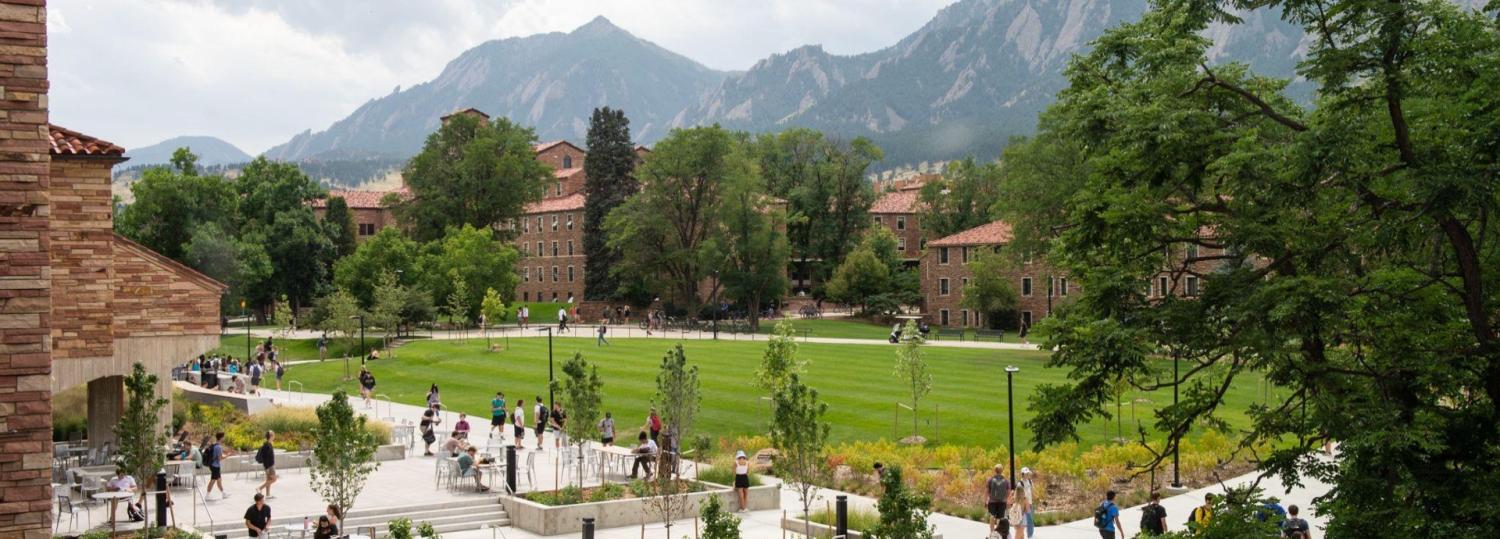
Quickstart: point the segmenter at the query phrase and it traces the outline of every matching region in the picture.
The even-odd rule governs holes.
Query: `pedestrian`
[[[520,325],[523,329],[528,326],[529,316],[529,309],[526,305],[522,305],[518,311],[518,321]]]
[[[662,421],[655,408],[651,408],[648,415],[645,426],[649,432],[649,436],[653,443],[657,443],[662,429]]]
[[[1032,473],[1029,467],[1023,467],[1020,472],[1021,476],[1013,486],[1013,501],[1008,509],[1008,517],[1013,528],[1015,539],[1025,539],[1034,535],[1031,520],[1033,497],[1033,482],[1031,478]]]
[[[261,494],[257,493],[254,497],[254,504],[248,508],[244,516],[245,525],[249,536],[253,538],[263,535],[269,535],[269,530],[271,523],[271,507],[265,503],[265,497]]]
[[[1166,509],[1160,505],[1160,493],[1153,491],[1150,496],[1150,501],[1142,510],[1142,519],[1140,525],[1143,535],[1150,536],[1157,536],[1165,534],[1168,529]]]
[[[565,432],[565,424],[567,417],[561,402],[554,402],[549,417],[554,433],[554,447],[561,447],[564,442]]]
[[[608,346],[609,342],[606,340],[607,324],[601,323],[597,329],[597,335],[596,346]]]
[[[548,419],[549,411],[546,405],[542,402],[542,398],[538,395],[536,398],[536,403],[534,409],[535,426],[534,433],[537,439],[536,450],[542,450],[545,430],[549,423]]]
[[[1310,525],[1307,521],[1299,517],[1299,507],[1296,505],[1290,505],[1287,509],[1289,516],[1283,521],[1281,526],[1283,536],[1287,539],[1312,539]]]
[[[987,499],[986,509],[990,515],[990,537],[1009,537],[1009,528],[1007,518],[1007,506],[1011,496],[1011,484],[1004,475],[1002,465],[996,464],[993,468],[993,473],[986,483]]]
[[[612,446],[615,436],[615,426],[611,412],[606,411],[603,418],[598,424],[598,428],[601,435],[601,442],[603,446],[608,447]]]
[[[433,383],[430,387],[429,391],[427,394],[426,400],[429,406],[437,405],[441,403],[440,391],[437,384]]]
[[[435,425],[441,423],[440,410],[440,404],[432,404],[423,414],[419,427],[422,433],[424,444],[424,456],[432,456],[433,454],[430,448],[431,444],[436,442],[436,435],[434,431]]]
[[[502,441],[507,416],[504,396],[503,392],[497,391],[491,403],[492,413],[492,418],[490,432],[490,437],[493,438],[498,433]]]
[[[268,430],[265,434],[265,441],[255,455],[255,461],[263,466],[265,478],[262,484],[255,489],[258,494],[263,493],[267,499],[274,498],[271,493],[271,486],[277,481],[278,477],[275,468],[275,454],[273,445],[274,437],[274,432]]]
[[[359,375],[360,391],[366,410],[372,407],[372,396],[376,387],[376,380],[372,372],[366,367],[362,366],[361,371]]]
[[[320,362],[325,360],[326,358],[328,343],[328,337],[326,332],[323,332],[320,336],[317,342],[317,345],[319,353],[319,358]]]
[[[278,360],[272,358],[272,369],[274,374],[277,391],[281,391],[282,381],[286,371],[285,366]]]
[[[222,475],[222,459],[228,454],[222,443],[225,435],[223,432],[216,432],[213,441],[204,452],[205,465],[210,469],[210,478],[205,491],[205,500],[212,494],[213,488],[217,483],[221,496],[221,500],[229,497],[223,486]]]
[[[560,307],[558,313],[558,331],[561,332],[567,331],[568,313],[566,307]]]
[[[631,308],[628,304],[623,307],[623,316],[624,324],[629,325],[631,316]]]
[[[512,421],[514,441],[514,445],[518,448],[524,449],[523,441],[525,432],[524,399],[518,399],[515,407],[512,413]]]
[[[1212,517],[1212,507],[1215,497],[1214,493],[1205,493],[1205,503],[1193,509],[1186,525],[1192,530],[1200,529],[1208,524]]]
[[[1114,501],[1116,497],[1116,491],[1110,490],[1106,492],[1105,499],[1096,509],[1094,513],[1094,524],[1102,539],[1114,539],[1118,537],[1123,539],[1125,535],[1123,526],[1119,519],[1120,510]]]
[[[739,504],[739,511],[742,512],[746,511],[748,506],[748,489],[750,486],[749,475],[749,464],[747,456],[743,450],[738,450],[735,456],[734,479],[734,488],[736,492]]]

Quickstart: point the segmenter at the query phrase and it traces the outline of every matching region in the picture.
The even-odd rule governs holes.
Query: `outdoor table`
[[[179,476],[190,475],[194,473],[194,467],[197,463],[192,460],[170,460],[165,462],[164,468],[168,470],[173,476]]]
[[[118,501],[132,498],[137,495],[131,492],[119,491],[108,491],[93,494],[92,498],[98,500],[108,500],[110,504],[110,517],[109,521],[112,533],[116,528],[116,514]]]
[[[292,535],[297,535],[300,537],[306,537],[308,529],[301,524],[289,524],[280,527],[287,533],[289,537]]]
[[[628,466],[631,461],[639,455],[634,450],[634,448],[623,446],[607,446],[598,448],[598,450],[603,457],[607,457],[609,461],[617,463],[622,467]],[[605,459],[601,459],[601,468],[605,467],[604,461]],[[601,480],[603,474],[601,472]]]
[[[347,539],[372,539],[368,536],[357,534],[350,534],[346,535]]]
[[[414,447],[415,439],[415,425],[408,424],[392,425],[392,427],[394,436],[398,439],[404,438],[408,443],[408,448]]]

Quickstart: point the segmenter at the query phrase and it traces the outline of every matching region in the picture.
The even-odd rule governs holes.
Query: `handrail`
[[[297,388],[296,392],[299,394],[303,392],[304,384],[296,380],[292,380],[287,383],[288,392],[291,392],[293,387]],[[301,397],[299,396],[293,398],[294,400]]]

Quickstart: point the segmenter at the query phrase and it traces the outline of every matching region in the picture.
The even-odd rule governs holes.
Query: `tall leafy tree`
[[[757,173],[735,176],[726,190],[720,218],[721,232],[716,239],[715,249],[720,253],[720,281],[723,287],[723,297],[746,307],[751,327],[758,329],[762,304],[768,300],[774,301],[785,295],[789,283],[786,275],[789,253],[789,248],[784,234],[785,218],[781,202],[766,195],[762,179]]]
[[[464,308],[462,318],[475,318],[484,299],[485,291],[492,288],[499,292],[502,300],[512,300],[519,278],[514,268],[520,256],[514,246],[498,239],[493,232],[466,225],[448,229],[443,237],[424,246],[417,265],[423,287],[428,290],[437,298],[450,298],[455,292],[460,278],[466,286],[461,294]]]
[[[358,232],[346,200],[342,197],[331,197],[327,200],[323,219],[323,223],[332,242],[337,259],[341,259],[353,253],[357,246],[356,236]]]
[[[883,303],[871,299],[886,294],[890,289],[891,277],[890,270],[870,248],[860,247],[851,253],[838,267],[826,286],[827,298],[850,305],[859,305],[862,312],[868,312],[871,305],[879,305]]]
[[[584,209],[583,236],[583,250],[586,257],[584,299],[616,299],[621,289],[618,277],[610,271],[622,258],[619,251],[609,246],[604,228],[605,219],[612,210],[622,204],[640,189],[634,175],[637,158],[631,140],[628,119],[622,110],[605,107],[593,110],[586,141],[589,153],[584,163],[586,201]]]
[[[927,183],[921,189],[919,197],[921,204],[921,221],[925,231],[933,237],[942,237],[992,222],[991,209],[997,201],[1000,190],[1001,166],[997,163],[976,164],[972,157],[949,164],[941,179]]]
[[[982,248],[976,250],[976,256],[968,265],[969,273],[973,276],[969,283],[963,287],[961,305],[982,314],[990,324],[1008,328],[1015,324],[1015,313],[1019,299],[1011,276],[1015,274],[1013,269],[1016,262],[994,251]]]
[[[1074,438],[1077,426],[1106,413],[1115,379],[1146,389],[1181,386],[1183,401],[1157,410],[1155,429],[1166,437],[1164,460],[1195,424],[1217,422],[1226,389],[1248,376],[1264,376],[1285,389],[1263,406],[1253,407],[1244,447],[1266,448],[1258,465],[1291,483],[1308,474],[1335,487],[1319,504],[1329,538],[1414,535],[1475,536],[1491,534],[1500,518],[1483,494],[1500,488],[1500,348],[1497,319],[1497,186],[1500,95],[1485,89],[1500,81],[1500,34],[1493,5],[1481,14],[1444,2],[1282,0],[1275,2],[1162,1],[1141,19],[1107,32],[1069,68],[1069,86],[1041,122],[1042,133],[1077,142],[1087,162],[1084,188],[1062,196],[1065,222],[1050,256],[1084,284],[1072,303],[1039,326],[1053,365],[1070,371],[1070,383],[1040,387],[1032,403],[1038,415],[1028,423],[1039,445]],[[1209,65],[1202,30],[1212,23],[1237,23],[1231,12],[1261,6],[1274,8],[1307,32],[1308,52],[1299,73],[1317,88],[1317,101],[1307,110],[1281,96],[1285,82],[1257,76],[1241,65]],[[1195,298],[1146,298],[1146,281],[1159,275],[1202,281]],[[1168,350],[1191,366],[1177,377],[1156,358]],[[1313,458],[1329,439],[1341,442],[1338,461]]]
[[[882,151],[867,139],[857,138],[846,143],[829,139],[819,132],[807,129],[791,129],[780,133],[760,135],[753,140],[753,152],[763,174],[770,194],[785,199],[789,205],[787,231],[792,259],[798,262],[799,272],[821,283],[831,274],[840,260],[856,246],[863,232],[871,222],[867,212],[877,198],[865,176],[869,166],[883,157]]]
[[[195,156],[180,148],[174,155],[173,167],[154,167],[146,169],[138,180],[130,185],[134,201],[120,210],[115,221],[115,229],[125,236],[159,253],[179,261],[185,261],[184,247],[191,239],[193,233],[203,224],[212,223],[218,226],[220,231],[233,231],[238,202],[233,186],[221,176],[198,176]]]
[[[368,417],[354,412],[343,389],[336,389],[330,399],[317,407],[318,425],[314,431],[314,443],[309,471],[309,482],[311,489],[330,505],[337,507],[341,514],[349,514],[368,477],[380,466],[375,457],[377,442],[374,434],[366,427]]]
[[[405,308],[407,303],[407,295],[411,292],[399,283],[397,275],[389,270],[381,273],[373,293],[373,301],[370,306],[368,315],[370,325],[381,328],[384,343],[389,346],[390,339],[397,331],[402,321],[402,312]]]
[[[551,176],[550,168],[536,159],[534,148],[537,138],[532,129],[517,125],[502,117],[486,121],[466,115],[455,115],[428,137],[421,152],[407,163],[402,173],[412,196],[395,205],[394,212],[417,241],[429,241],[443,236],[447,228],[467,225],[481,229],[488,229],[518,216],[526,204],[540,199]]]
[[[419,282],[421,275],[417,270],[421,247],[396,229],[388,227],[383,229],[359,245],[353,253],[334,262],[333,284],[349,291],[365,306],[374,303],[374,293],[381,275],[388,272],[396,275],[399,283],[409,286]]]
[[[699,284],[718,266],[711,241],[719,232],[719,218],[726,188],[741,177],[754,174],[754,165],[745,154],[736,136],[717,126],[675,130],[657,145],[650,158],[638,171],[643,189],[610,213],[605,225],[609,235],[609,245],[623,254],[620,263],[612,270],[628,281],[659,284],[655,288],[677,304],[693,311],[704,302],[699,293]]]
[[[286,295],[295,307],[310,304],[330,279],[330,268],[336,255],[333,241],[310,207],[312,201],[324,195],[324,190],[294,164],[274,161],[261,157],[246,166],[233,183],[240,202],[235,218],[242,238],[254,238],[263,246],[271,262],[272,274],[262,285],[248,292],[247,298],[259,308],[269,307],[280,295]]]

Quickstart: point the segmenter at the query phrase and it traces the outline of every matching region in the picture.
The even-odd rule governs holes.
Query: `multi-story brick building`
[[[1007,277],[1019,297],[1014,320],[987,320],[985,315],[962,306],[964,289],[973,277],[971,264],[982,250],[998,251],[1012,240],[1011,225],[1002,221],[996,221],[928,242],[920,263],[922,293],[929,322],[943,327],[1012,328],[1031,325],[1065,301],[1076,289],[1069,279],[1041,261],[1026,262],[1008,272]]]
[[[559,197],[551,197],[529,205],[514,225],[515,241],[521,256],[518,267],[521,278],[515,296],[522,301],[569,301],[583,298],[585,264],[586,260],[583,250],[583,212],[585,195],[579,191]]]
[[[920,217],[919,184],[905,186],[881,194],[869,211],[876,225],[885,227],[897,237],[897,249],[902,259],[910,265],[916,265],[921,257],[927,239],[921,226]]]
[[[404,188],[390,191],[366,190],[330,190],[326,198],[314,200],[312,206],[317,218],[322,219],[326,213],[328,200],[334,198],[343,198],[350,211],[351,216],[356,228],[356,242],[362,242],[375,235],[380,230],[388,226],[396,226],[396,221],[392,213],[383,202],[385,197],[394,193],[404,197],[410,193]]]

